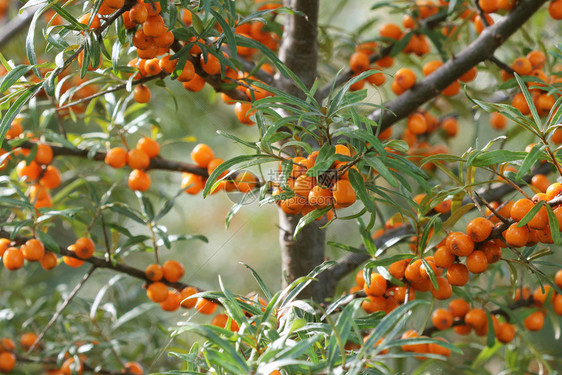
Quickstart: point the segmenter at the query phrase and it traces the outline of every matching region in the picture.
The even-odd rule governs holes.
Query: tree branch
[[[501,20],[484,30],[478,38],[457,55],[450,59],[441,67],[418,83],[411,89],[385,105],[384,109],[373,112],[369,117],[373,121],[380,124],[382,131],[419,108],[419,106],[437,96],[446,88],[474,66],[492,56],[495,50],[499,47],[529,19],[547,0],[520,0],[514,9]]]

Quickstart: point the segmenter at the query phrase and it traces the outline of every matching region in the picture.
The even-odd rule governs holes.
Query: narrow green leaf
[[[349,180],[352,186],[356,192],[358,196],[365,206],[369,212],[375,212],[375,206],[373,201],[369,195],[367,190],[362,176],[359,172],[352,168],[349,171]]]

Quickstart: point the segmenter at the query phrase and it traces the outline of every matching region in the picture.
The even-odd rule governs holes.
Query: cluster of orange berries
[[[151,178],[145,171],[150,165],[150,160],[158,155],[160,151],[160,147],[157,141],[147,137],[144,137],[138,140],[135,148],[128,151],[121,147],[115,147],[110,149],[106,154],[104,160],[106,164],[114,168],[121,168],[127,165],[133,169],[128,178],[128,184],[131,190],[146,191],[150,186],[151,182]]]
[[[43,244],[40,240],[33,238],[28,240],[18,248],[8,239],[4,238],[0,238],[0,255],[5,268],[12,271],[20,269],[24,265],[24,261],[33,262],[40,262],[43,269],[48,270],[55,268],[58,264],[58,258],[54,252],[46,251]],[[76,240],[74,244],[70,245],[68,249],[75,256],[63,256],[63,262],[69,266],[74,267],[80,267],[84,262],[84,260],[89,258],[95,253],[95,245],[91,239],[87,237],[81,237]]]
[[[16,171],[20,179],[30,184],[28,191],[30,202],[37,208],[48,207],[52,207],[52,199],[49,190],[57,188],[61,182],[61,176],[59,170],[55,167],[50,165],[53,160],[53,150],[48,144],[38,144],[36,150],[33,160],[28,161],[24,160],[20,161],[16,167]],[[19,138],[24,136],[20,118],[16,118],[12,123],[6,134],[8,140]],[[14,155],[18,155],[29,156],[30,150],[28,149],[21,148],[14,151]],[[6,167],[8,163],[9,155],[0,165],[0,170]],[[0,149],[0,157],[7,152]]]
[[[237,191],[245,193],[249,192],[258,186],[258,180],[256,176],[250,172],[246,171],[238,174],[232,179],[223,178],[229,173],[225,171],[218,177],[222,179],[211,193],[214,193],[223,190],[228,192]],[[197,144],[191,152],[191,158],[199,167],[207,169],[208,176],[220,165],[225,161],[220,158],[216,158],[212,149],[207,144]],[[204,188],[206,181],[205,177],[191,173],[185,172],[182,175],[182,180],[181,185],[187,194],[196,195]]]
[[[334,162],[331,168],[332,172],[339,171],[336,176],[326,178],[327,181],[307,175],[307,170],[314,167],[319,151],[315,151],[306,158],[302,157],[296,157],[292,159],[293,167],[287,179],[286,183],[296,194],[292,197],[287,199],[279,200],[278,203],[283,211],[288,214],[295,215],[301,213],[304,215],[314,210],[330,206],[336,209],[347,207],[355,203],[357,196],[348,178],[349,171],[346,167],[347,161],[338,161]],[[335,155],[342,155],[346,157],[351,157],[351,151],[346,145],[339,144],[335,146]],[[273,192],[273,196],[283,193],[282,187],[280,186]],[[330,221],[333,216],[333,210],[329,210],[327,216]],[[284,173],[283,172],[280,165],[280,174]],[[357,170],[357,166],[352,166],[355,170]]]

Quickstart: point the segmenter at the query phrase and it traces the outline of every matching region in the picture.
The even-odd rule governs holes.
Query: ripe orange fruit
[[[561,193],[562,193],[562,184],[560,183],[553,183],[547,188],[546,193],[546,200],[549,201],[553,199]]]
[[[381,37],[383,37],[398,40],[402,37],[402,31],[398,25],[392,23],[389,23],[382,25],[379,30],[379,33]]]
[[[206,58],[206,62],[203,55],[201,55],[200,59],[200,63],[202,68],[207,74],[211,75],[215,75],[221,72],[221,64],[218,58],[215,56],[211,54],[207,54]]]
[[[525,318],[523,324],[524,322],[525,327],[530,331],[538,331],[542,329],[544,325],[544,312],[542,311],[535,311]]]
[[[76,375],[74,374],[82,375],[84,368],[82,361],[80,361],[76,364],[74,358],[68,358],[62,365],[60,369],[61,373],[64,375]]]
[[[456,263],[447,269],[446,277],[450,284],[456,286],[463,286],[467,284],[469,279],[469,272],[467,267],[463,264],[459,263]]]
[[[465,323],[475,329],[480,329],[487,326],[487,315],[485,311],[479,308],[473,308],[467,312],[464,318],[465,319]]]
[[[235,105],[235,114],[239,122],[243,123],[241,124],[250,125],[248,126],[254,125],[254,123],[250,118],[254,113],[254,111],[251,111],[252,107],[253,106],[249,103],[241,102],[237,102]]]
[[[35,161],[31,161],[28,165],[25,160],[22,160],[17,166],[16,170],[19,177],[28,181],[34,180],[38,178],[41,172],[41,167]]]
[[[206,315],[210,315],[214,313],[218,305],[215,303],[211,301],[204,298],[198,298],[195,307],[199,312]]]
[[[502,255],[502,250],[501,248],[496,242],[492,241],[487,241],[479,246],[479,250],[483,251],[485,254],[489,265],[490,264],[495,263],[499,261],[501,259]]]
[[[463,318],[470,309],[470,305],[463,299],[455,299],[449,302],[448,309],[454,318]]]
[[[493,112],[490,116],[490,123],[493,129],[498,130],[502,130],[506,127],[507,123],[507,120],[505,116],[498,112]]]
[[[416,114],[413,114],[408,117],[407,124],[408,130],[412,133],[417,135],[422,134],[426,132],[428,128],[427,123],[425,118],[422,114],[418,113],[414,113]]]
[[[511,67],[517,74],[522,75],[529,75],[533,70],[533,68],[531,62],[525,57],[520,57],[516,59],[515,59]]]
[[[162,310],[167,311],[176,311],[180,306],[180,302],[181,302],[179,293],[178,292],[169,290],[167,298],[162,302],[160,304]]]
[[[463,233],[457,232],[448,235],[446,242],[446,245],[450,252],[457,256],[467,256],[471,254],[474,249],[474,242],[471,237]]]
[[[453,96],[459,93],[460,89],[460,83],[457,79],[457,81],[455,81],[445,88],[442,92],[443,95],[448,96]]]
[[[422,69],[424,76],[428,76],[443,65],[443,62],[438,60],[434,60],[430,61],[425,64],[424,65]]]
[[[483,251],[479,250],[474,250],[466,259],[466,265],[469,271],[473,273],[482,273],[487,269],[488,265],[488,261],[486,255]]]
[[[316,185],[310,191],[308,196],[308,200],[310,205],[316,208],[322,208],[331,205],[333,201],[332,191],[328,188],[326,188]]]
[[[377,273],[371,273],[371,281],[369,287],[365,281],[364,285],[364,289],[367,295],[374,296],[382,296],[385,292],[387,287],[387,283],[385,278],[381,275]]]
[[[407,90],[413,86],[416,82],[416,78],[415,74],[411,69],[407,68],[400,68],[396,73],[394,77],[394,80],[399,87],[403,90]]]
[[[562,289],[562,270],[559,270],[555,275],[554,281],[557,286],[561,289]]]
[[[562,295],[558,294],[557,293],[553,300],[553,308],[556,314],[560,316],[561,314],[562,316]]]
[[[58,265],[58,259],[55,253],[51,252],[45,252],[44,256],[43,257],[40,261],[42,268],[46,270],[50,270],[54,268]]]
[[[151,281],[158,281],[162,279],[163,275],[163,271],[161,266],[157,264],[151,264],[147,266],[145,270],[145,277]]]
[[[549,285],[544,285],[544,292],[541,287],[537,287],[533,294],[533,299],[536,305],[538,306],[542,306],[546,303],[548,303],[552,300],[554,293],[551,293],[551,286]],[[550,296],[547,302],[547,297],[549,296],[550,293]]]
[[[360,73],[365,71],[369,69],[370,65],[370,61],[368,55],[362,52],[356,52],[351,55],[349,63],[350,67],[351,70],[355,73]]]
[[[138,103],[146,103],[150,100],[151,94],[150,89],[146,86],[142,84],[139,85],[134,88],[133,92],[134,96],[134,100]]]
[[[249,192],[258,186],[258,181],[256,176],[250,172],[245,171],[240,173],[236,176],[234,180],[234,184],[237,190],[244,193]]]
[[[444,300],[450,298],[452,295],[452,288],[451,284],[447,278],[443,277],[436,277],[437,287],[439,288],[435,288],[431,282],[429,286],[431,294],[438,300]]]
[[[88,25],[91,15],[91,13],[86,13],[78,18],[78,22],[85,25]],[[95,15],[94,14],[92,22],[90,26],[90,29],[98,29],[101,25],[99,17]]]
[[[196,298],[188,299],[187,298],[199,292],[198,291],[198,290],[190,286],[187,286],[181,290],[180,295],[181,306],[185,308],[192,308],[196,306],[197,300]]]
[[[467,235],[471,237],[474,242],[481,242],[487,239],[490,235],[493,229],[493,223],[489,220],[482,217],[478,217],[469,222],[466,228]]]
[[[513,223],[504,233],[504,237],[507,244],[514,247],[521,247],[526,246],[529,238],[529,231],[527,226],[517,227],[517,223]]]
[[[129,166],[133,169],[139,169],[143,170],[147,168],[150,164],[150,159],[147,153],[140,149],[136,148],[132,149],[128,152],[127,162]]]
[[[129,13],[129,17],[130,21],[136,24],[141,24],[145,22],[147,20],[148,16],[148,11],[144,4],[140,3],[137,3],[130,9]]]
[[[444,131],[447,136],[449,137],[453,137],[457,135],[459,127],[458,122],[455,117],[446,117],[441,123],[441,127]]]
[[[477,74],[477,68],[475,67],[473,67],[465,73],[459,77],[459,80],[466,83],[473,81],[476,78]]]
[[[53,153],[52,149],[49,145],[43,144],[39,144],[37,147],[35,156],[34,160],[39,164],[44,165],[50,164],[52,161],[53,157]]]
[[[476,32],[479,34],[484,30],[485,26],[485,25],[480,15],[477,15],[474,19],[474,24]],[[494,20],[487,14],[486,13],[485,17],[487,24],[491,26],[492,25],[494,24]]]
[[[142,27],[143,30],[146,35],[152,37],[157,37],[163,35],[167,30],[163,18],[158,14],[150,16],[150,8],[149,10],[149,15],[147,19],[143,22]],[[159,2],[154,2],[153,4],[159,4]]]
[[[208,145],[204,144],[199,144],[194,147],[191,153],[191,158],[198,166],[203,168],[207,168],[209,164],[214,158],[214,153],[212,149]]]
[[[406,268],[408,265],[409,261],[407,260],[401,260],[395,262],[390,265],[389,264],[388,270],[391,275],[397,279],[400,280],[405,277],[405,272]],[[359,284],[357,285],[363,285],[361,284],[357,283]]]
[[[103,161],[108,165],[114,168],[121,168],[127,164],[128,159],[128,155],[127,151],[123,148],[119,147],[114,147],[108,151]]]
[[[423,343],[425,344],[418,344],[402,345],[401,348],[404,352],[405,351],[420,353],[426,353],[428,352],[428,348],[427,344]],[[405,332],[404,332],[401,337],[403,339],[411,339],[419,337],[419,334],[414,330],[409,330]]]
[[[168,281],[173,283],[178,281],[185,275],[185,270],[182,264],[174,260],[167,260],[162,266],[163,277]]]
[[[38,337],[36,333],[31,332],[27,332],[21,335],[20,342],[21,346],[26,350],[27,350],[33,346],[37,340]]]
[[[548,9],[549,14],[553,19],[558,20],[562,19],[562,0],[555,0],[550,2]]]
[[[67,265],[74,268],[77,268],[83,265],[84,263],[84,261],[74,257],[68,256],[63,256],[63,262]],[[71,248],[71,247],[69,247],[69,251]],[[73,249],[73,245],[71,245],[72,246]]]
[[[77,256],[82,259],[87,259],[91,257],[94,253],[95,249],[95,244],[90,238],[86,237],[81,237],[76,240],[73,250],[76,255]]]
[[[4,252],[2,257],[2,261],[6,269],[11,270],[16,270],[22,267],[24,263],[24,258],[23,254],[21,250],[15,247],[8,247]]]
[[[363,301],[361,306],[366,313],[371,314],[378,311],[382,311],[385,309],[386,305],[386,298],[382,296],[370,296],[368,295]]]
[[[171,55],[168,54],[160,58],[159,63],[158,63],[162,71],[163,71],[169,74],[173,73],[175,69],[177,64],[177,60],[172,60],[170,59]]]
[[[145,191],[148,190],[151,184],[151,179],[149,175],[142,170],[138,169],[134,169],[129,175],[128,180],[128,185],[131,190]]]
[[[189,194],[194,195],[198,193],[203,189],[205,184],[201,176],[190,173],[184,172],[182,175],[181,187],[186,190],[184,191]]]
[[[478,3],[482,11],[486,13],[492,13],[497,11],[498,9],[498,1],[496,0],[478,0]]]
[[[453,265],[453,264],[455,260],[455,255],[450,252],[446,246],[439,246],[435,252],[434,257],[434,261],[436,266],[446,269]]]
[[[7,352],[1,352],[0,355],[0,372],[5,373],[10,373],[14,368],[16,364],[16,357],[13,353]]]
[[[351,184],[348,180],[338,180],[332,188],[332,192],[334,203],[336,207],[347,207],[352,205],[357,199],[356,194]],[[298,178],[305,177],[305,178],[308,176],[301,176]],[[295,183],[295,188],[297,186]]]
[[[197,92],[201,91],[204,87],[206,83],[206,81],[199,75],[194,73],[194,77],[190,80],[182,83],[183,87],[187,90],[193,92]]]
[[[530,109],[527,103],[523,94],[519,93],[514,96],[514,97],[512,101],[512,106],[513,106],[520,111],[523,115],[527,115],[530,113]]]
[[[39,240],[35,239],[30,239],[23,245],[20,248],[25,259],[29,261],[39,261],[44,257],[45,251],[43,244]]]
[[[159,281],[150,284],[147,288],[147,294],[148,298],[154,302],[160,303],[167,299],[168,295],[168,290],[167,286],[163,283]]]
[[[161,34],[161,35],[154,38],[154,42],[157,47],[167,49],[173,44],[175,39],[174,35],[172,31],[168,31]],[[157,74],[160,72],[156,73]]]
[[[548,177],[542,174],[537,174],[532,177],[531,184],[536,188],[541,191],[541,192],[546,193],[546,191],[550,185],[550,181],[549,181]]]
[[[451,327],[453,323],[453,316],[450,311],[442,308],[434,310],[431,317],[433,325],[439,330],[443,330],[447,329]]]
[[[143,367],[138,363],[136,362],[127,362],[124,367],[125,367],[122,371],[123,373],[127,372],[131,374],[139,375],[143,375],[144,373]]]
[[[515,326],[507,322],[504,322],[499,324],[499,329],[495,331],[496,336],[499,341],[503,343],[508,343],[512,341],[515,335]]]
[[[441,355],[447,357],[449,357],[451,352],[450,349],[447,348],[439,344],[433,343],[429,343],[428,345],[428,349],[429,353]],[[440,337],[435,338],[444,342],[447,342],[444,338]]]
[[[137,143],[136,148],[141,150],[145,152],[148,156],[149,158],[153,158],[157,156],[159,154],[160,148],[159,143],[154,140],[150,138],[146,137],[142,137]]]

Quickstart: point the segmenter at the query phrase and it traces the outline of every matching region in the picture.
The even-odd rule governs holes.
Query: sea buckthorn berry
[[[467,267],[463,264],[459,263],[456,263],[449,267],[446,274],[447,281],[448,280],[452,286],[463,286],[467,284],[469,279],[469,272]]]
[[[454,330],[457,334],[465,336],[470,334],[472,330],[472,327],[467,325],[458,325],[453,327]]]
[[[551,286],[549,285],[544,285],[544,292],[542,287],[537,287],[533,294],[533,299],[536,305],[541,306],[545,304],[545,303],[549,303],[552,299],[554,294],[551,290]],[[547,299],[548,296],[548,301]]]
[[[447,278],[443,277],[436,277],[437,288],[434,287],[432,283],[430,283],[430,292],[436,299],[441,300],[449,299],[452,295],[452,287],[450,283]]]
[[[104,158],[104,162],[111,167],[116,169],[121,168],[126,165],[128,160],[128,156],[127,152],[124,148],[116,147],[109,150]]]
[[[383,37],[398,40],[402,37],[402,31],[398,25],[392,23],[389,23],[382,25],[379,30],[380,36]]]
[[[158,281],[162,279],[163,275],[163,271],[161,266],[157,264],[151,264],[145,268],[145,277],[151,281]]]
[[[432,271],[436,276],[440,276],[437,274],[442,270],[438,270],[433,259],[432,258],[434,257],[426,257],[425,260],[427,264]],[[428,268],[422,261],[422,265],[420,267],[420,274],[423,279],[428,279],[430,278],[428,270]]]
[[[145,22],[147,20],[148,16],[148,11],[146,7],[142,3],[138,3],[134,5],[133,6],[129,12],[129,20],[136,24],[141,24]]]
[[[520,221],[534,206],[534,204],[531,200],[527,199],[524,198],[517,201],[514,204],[511,208],[511,218],[516,221]]]
[[[487,315],[485,311],[479,308],[473,308],[467,312],[464,318],[466,324],[470,326],[475,329],[480,329],[487,326]]]
[[[485,26],[485,25],[480,15],[477,15],[474,19],[474,24],[476,32],[479,34],[484,30]],[[487,22],[488,26],[489,24],[490,26],[494,24],[494,21],[492,17],[491,17],[487,14],[485,14],[485,18]]]
[[[199,144],[194,147],[191,153],[191,157],[194,162],[199,166],[203,168],[207,168],[209,164],[214,158],[214,153],[212,149],[208,145],[204,144]]]
[[[246,171],[238,174],[234,179],[234,184],[237,190],[241,192],[245,193],[249,192],[258,186],[258,181],[256,176],[250,172]]]
[[[369,57],[368,55],[362,52],[356,52],[351,55],[349,63],[350,65],[350,69],[355,73],[360,73],[369,69],[370,64]]]
[[[435,343],[429,343],[428,346],[429,353],[440,355],[447,357],[449,357],[450,356],[451,350],[439,344]],[[447,342],[444,338],[440,337],[438,337],[435,339],[445,342]]]
[[[10,246],[11,242],[9,239],[5,238],[0,238],[0,257],[2,257],[4,253]]]
[[[88,25],[90,21],[91,15],[91,13],[86,13],[78,18],[78,22],[82,23],[80,24]],[[90,27],[90,29],[98,29],[101,25],[99,17],[96,15],[94,15]]]
[[[523,94],[521,93],[517,93],[512,100],[512,106],[519,110],[523,115],[527,115],[530,113],[530,109],[528,104]]]
[[[431,319],[433,324],[437,329],[442,330],[448,329],[452,326],[453,322],[453,316],[450,311],[440,308],[433,311]]]
[[[401,348],[404,352],[405,351],[420,353],[426,353],[428,352],[428,348],[427,344],[423,343],[425,344],[418,344],[402,345]],[[415,338],[420,337],[416,330],[409,330],[405,332],[404,332],[401,337],[403,339],[411,339]]]
[[[347,207],[352,205],[357,199],[356,194],[351,184],[348,180],[338,180],[334,185],[332,189],[332,193],[334,201],[335,207]],[[295,189],[297,186],[295,183]],[[302,177],[307,177],[305,176],[299,176]]]
[[[397,71],[395,75],[394,80],[399,87],[403,90],[407,90],[414,86],[416,82],[416,78],[415,74],[411,69],[407,68],[402,68]]]
[[[469,255],[473,252],[474,248],[474,242],[471,237],[463,233],[456,233],[450,241],[451,242],[447,241],[447,246],[449,250],[455,255],[460,257]]]
[[[197,289],[194,288],[190,286],[183,288],[180,293],[180,297],[181,305],[184,308],[191,308],[195,307],[197,302],[197,298],[193,298],[187,299],[190,297],[198,293]]]
[[[168,295],[166,299],[162,302],[160,304],[162,310],[167,311],[176,311],[180,306],[180,302],[181,302],[179,293],[175,291],[168,290]]]
[[[150,138],[146,137],[142,137],[137,143],[136,148],[139,149],[143,151],[147,154],[149,158],[153,158],[157,156],[158,155],[160,151],[160,147],[158,143],[154,140]]]
[[[21,246],[21,250],[25,259],[29,261],[39,261],[44,257],[45,251],[43,244],[39,240],[35,239],[29,239],[25,244]]]
[[[528,75],[532,72],[533,68],[531,62],[525,57],[520,57],[515,60],[511,66],[511,67],[517,74],[522,75]]]
[[[16,166],[17,173],[19,177],[28,181],[32,181],[37,179],[41,172],[41,167],[35,161],[31,161],[28,165],[24,159]]]
[[[532,177],[531,184],[540,191],[544,193],[546,193],[547,190],[550,185],[550,183],[547,176],[546,176],[542,174],[537,174]]]
[[[73,250],[76,255],[77,256],[82,259],[87,259],[91,257],[94,253],[95,249],[95,244],[90,238],[86,237],[81,237],[75,241]]]
[[[44,144],[39,144],[37,147],[35,156],[34,160],[39,164],[43,165],[47,165],[51,163],[53,158],[53,152],[52,148],[48,145]]]
[[[438,247],[434,255],[434,261],[436,266],[446,269],[453,265],[454,262],[456,258],[455,255],[450,252],[446,246],[442,246]]]
[[[309,204],[316,208],[321,208],[326,207],[331,205],[333,201],[333,197],[332,192],[329,188],[322,187],[316,184],[310,191],[308,197]]]
[[[541,330],[544,326],[544,322],[545,318],[544,313],[543,311],[535,311],[525,318],[523,322],[525,327],[530,331],[537,331]]]
[[[214,313],[218,305],[215,303],[211,301],[204,298],[198,298],[195,308],[201,313],[206,315],[210,315]]]
[[[441,127],[445,133],[448,137],[454,137],[456,136],[458,132],[459,126],[457,119],[453,117],[446,117],[441,123]]]
[[[553,300],[553,308],[556,314],[560,316],[561,314],[562,316],[562,295],[558,294],[557,293]]]
[[[454,318],[463,318],[470,309],[470,305],[463,299],[455,299],[449,302],[448,309]]]
[[[470,221],[466,228],[466,234],[471,237],[474,242],[481,242],[487,239],[490,235],[493,229],[493,223],[489,220],[483,217],[479,217]]]
[[[163,276],[167,281],[172,282],[176,282],[180,280],[185,274],[185,270],[182,264],[174,260],[167,260],[162,266]]]
[[[527,287],[522,287],[524,288],[519,288],[517,289],[515,294],[514,299],[515,302],[520,300],[522,298],[525,300],[529,299],[531,296],[531,292],[529,288]]]
[[[391,275],[397,279],[400,280],[405,277],[405,272],[409,262],[408,260],[399,260],[389,265],[388,270]]]
[[[513,223],[515,224],[511,224],[505,232],[505,235],[504,235],[506,243],[510,246],[517,247],[521,247],[526,246],[529,238],[529,229],[525,226],[521,227],[517,227],[517,223]]]
[[[495,263],[501,259],[502,255],[502,250],[498,244],[496,242],[492,241],[487,241],[479,246],[479,250],[483,251],[485,254],[489,265]]]
[[[368,295],[363,301],[361,306],[366,313],[370,314],[378,311],[382,311],[385,309],[386,305],[386,298],[382,296],[372,296]]]
[[[193,195],[197,194],[203,189],[205,184],[201,176],[186,172],[185,171],[182,175],[181,187],[184,189],[186,193]]]
[[[364,288],[367,295],[376,296],[382,296],[385,292],[387,287],[387,283],[385,278],[381,275],[377,273],[371,273],[371,280],[369,286],[365,281]]]
[[[558,270],[556,274],[555,275],[554,281],[557,286],[561,289],[562,289],[562,270]]]
[[[145,191],[149,189],[151,184],[151,179],[149,175],[144,171],[139,169],[135,169],[129,174],[128,181],[128,185],[131,190],[140,191]]]
[[[553,183],[547,188],[546,193],[546,200],[549,201],[553,199],[557,196],[562,192],[562,184],[560,183]]]
[[[54,268],[58,265],[58,259],[55,253],[49,252],[45,252],[44,256],[43,257],[40,261],[41,267],[45,270],[50,270]]]
[[[16,364],[16,355],[10,352],[0,352],[0,372],[5,373],[10,373],[14,368]]]
[[[131,149],[128,153],[127,161],[129,166],[133,169],[138,169],[143,170],[147,168],[150,164],[150,159],[148,155],[142,150],[134,148],[136,149]]]
[[[3,263],[5,268],[12,271],[18,269],[22,267],[24,263],[24,258],[23,254],[21,250],[15,247],[8,247],[4,252],[2,258]]]
[[[466,83],[473,81],[476,78],[478,71],[476,67],[473,67],[470,69],[465,73],[459,77],[459,80]]]
[[[134,90],[133,89],[134,99],[137,103],[148,103],[150,100],[151,94],[150,89],[146,86],[142,84],[137,86],[136,86]]]
[[[168,290],[167,286],[163,283],[159,281],[150,284],[147,288],[147,294],[148,298],[154,302],[160,303],[166,300],[168,296]]]
[[[61,374],[64,375],[76,375],[74,374],[82,375],[82,374],[84,370],[84,366],[82,362],[82,360],[80,360],[76,364],[74,358],[68,358],[68,359],[64,361],[60,369]]]
[[[201,54],[200,61],[201,66],[205,72],[210,75],[215,75],[221,72],[221,64],[218,58],[215,56],[211,54],[207,54],[206,58],[202,55]]]
[[[143,367],[138,363],[136,362],[129,362],[125,363],[124,368],[121,372],[126,372],[126,371],[131,374],[138,375],[144,375],[144,371]]]
[[[434,60],[430,61],[425,64],[424,65],[422,69],[424,76],[428,76],[443,65],[443,62],[438,60]]]
[[[427,123],[425,118],[422,114],[418,113],[409,116],[408,119],[407,124],[408,130],[414,134],[418,135],[426,132],[428,128]]]
[[[27,332],[21,335],[20,342],[21,346],[26,350],[30,349],[36,343],[38,336],[33,332]]]
[[[423,279],[420,272],[420,268],[422,264],[420,260],[419,259],[407,265],[404,276],[408,281],[413,282],[423,281]]]
[[[481,273],[485,271],[488,267],[488,263],[486,255],[483,251],[479,250],[475,250],[474,252],[469,255],[466,259],[466,265],[469,271],[473,273]]]

